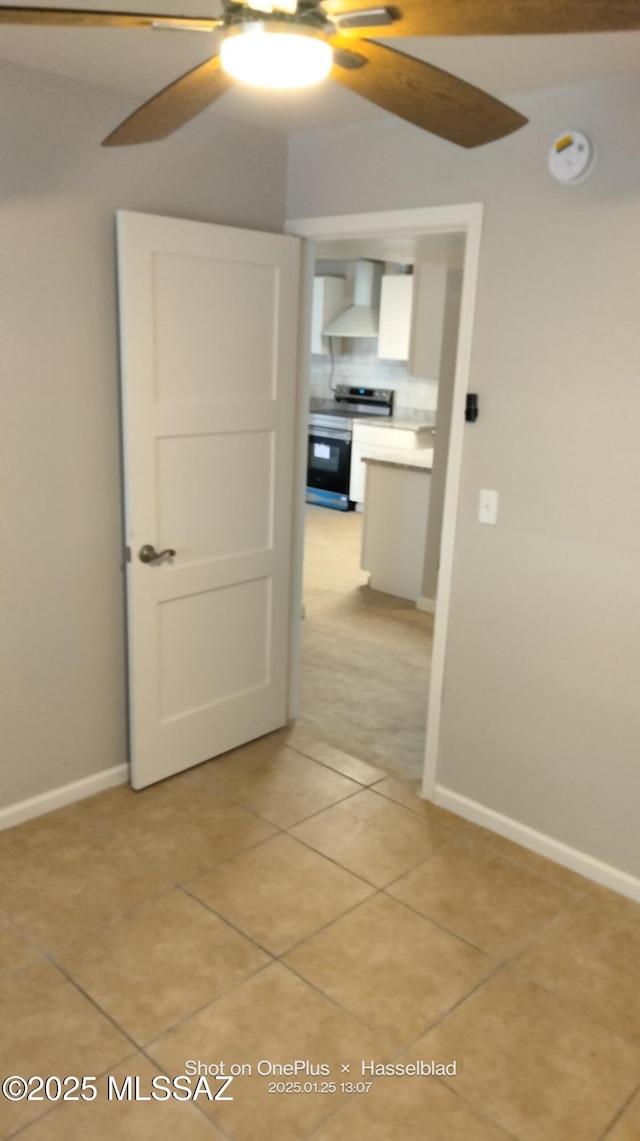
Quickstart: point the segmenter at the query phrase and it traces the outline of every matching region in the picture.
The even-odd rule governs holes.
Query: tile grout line
[[[413,872],[417,871],[420,867],[425,866],[438,854],[448,847],[460,842],[460,838],[453,834],[447,837],[438,845],[427,859],[423,860],[404,871],[397,877],[382,887],[372,883],[351,869],[340,863],[334,858],[328,855],[316,848],[300,837],[292,835],[291,830],[296,827],[317,815],[321,815],[325,811],[329,811],[335,805],[331,805],[324,809],[301,821],[294,824],[290,825],[288,829],[280,829],[280,834],[289,836],[293,840],[302,844],[315,854],[330,861],[335,866],[346,873],[355,877],[368,886],[373,888],[372,894],[368,898],[373,898],[374,893],[385,894],[388,898],[405,907],[422,919],[429,923],[485,956],[494,962],[509,962],[509,958],[502,959],[497,957],[492,953],[474,943],[469,939],[452,930],[430,916],[426,916],[409,903],[390,894],[388,889],[405,877]],[[287,950],[279,954],[275,954],[254,939],[255,944],[278,960],[282,955],[287,954],[312,938],[317,934],[362,904],[366,900],[361,900],[356,904],[348,908],[346,912],[341,912],[331,920],[324,924],[310,935],[306,936]],[[563,907],[536,935],[532,937],[531,941],[520,946],[513,954],[520,954],[533,942],[538,938],[542,931],[546,930],[548,926],[552,925],[561,915],[578,901],[586,893],[582,893],[567,901]],[[210,905],[206,904],[209,909],[221,919],[228,923],[241,934],[252,939],[243,929],[238,927],[227,918]],[[206,872],[202,873],[204,876],[217,867],[221,867],[228,863],[233,862],[236,858],[241,857],[243,853],[239,852],[233,856],[221,861]],[[522,865],[498,853],[491,853],[498,858],[519,867]],[[263,844],[276,837],[269,837],[254,845],[249,850],[253,850]],[[193,879],[184,883],[175,886],[185,888],[196,879],[200,877],[198,873]],[[350,793],[343,800],[335,803],[341,803],[345,800],[350,799],[358,793]],[[404,808],[408,811],[412,811],[411,810],[395,801],[390,802],[395,804],[400,808]],[[365,786],[363,790],[376,791],[369,786]],[[199,896],[192,896],[198,902],[203,903]],[[543,882],[552,882],[538,876]],[[553,884],[553,886],[559,887],[561,885]],[[535,877],[538,873],[532,873]],[[191,892],[186,892],[191,896]],[[385,800],[390,799],[385,797]],[[421,814],[415,813],[420,816]]]
[[[113,926],[125,918],[139,910],[150,902],[161,898],[175,890],[182,890],[185,895],[203,906],[203,901],[185,889],[188,884],[201,877],[210,873],[222,865],[247,852],[254,850],[275,837],[271,835],[254,842],[247,847],[243,848],[233,855],[217,861],[197,872],[187,880],[183,881],[174,880],[158,869],[157,865],[146,857],[140,856],[136,850],[132,848],[132,853],[142,866],[152,871],[166,881],[166,886],[163,890],[154,892],[130,907],[116,913],[108,919],[71,938],[69,943],[88,937]],[[5,909],[4,913],[10,923],[30,945],[55,967],[62,970],[66,977],[66,973],[55,958],[56,951],[44,944],[33,936],[18,923],[13,915]],[[262,823],[267,823],[276,830],[276,835],[288,835],[292,839],[302,843],[295,837],[290,836],[289,828],[294,828],[335,805],[331,804],[306,817],[287,826],[277,825],[249,809],[249,813],[254,816]],[[352,873],[333,860],[324,856],[337,867],[346,872],[375,890],[375,885],[371,885],[356,873]],[[97,826],[102,834],[106,836],[110,834],[110,828],[108,822],[98,821]],[[355,791],[349,793],[335,804],[351,798],[363,790],[363,786],[359,786]],[[6,974],[10,975],[17,974],[31,966],[37,965],[38,960]],[[222,793],[226,799],[247,811],[243,804]],[[323,855],[307,844],[303,845],[318,855]],[[239,928],[235,928],[234,924],[229,924],[242,935],[247,936]],[[218,918],[222,919],[214,909],[209,908]],[[271,954],[254,940],[257,946]]]
[[[231,863],[245,855],[255,851],[264,845],[284,835],[288,835],[284,829],[277,829],[275,834],[257,840],[247,847],[239,849],[235,852],[222,858],[186,879],[174,882],[174,887],[179,888],[184,888],[201,878],[208,875],[227,864]]]
[[[187,880],[183,881],[174,880],[167,876],[159,869],[155,863],[144,856],[139,854],[135,849],[132,849],[135,856],[144,867],[147,867],[155,873],[165,879],[168,886],[165,891],[154,893],[143,900],[122,912],[119,912],[109,919],[86,932],[77,937],[82,938],[94,932],[97,932],[102,929],[111,926],[122,918],[134,912],[141,907],[147,902],[151,900],[160,898],[164,895],[169,893],[173,890],[178,889],[184,889],[185,886],[197,879],[212,872],[217,868],[233,860],[236,856],[240,856],[245,852],[254,850],[271,839],[276,838],[273,836],[269,836],[253,843],[230,856],[224,859],[216,861],[202,870],[200,870]],[[355,790],[347,794],[339,800],[301,819],[287,826],[281,826],[261,816],[249,809],[250,814],[255,816],[260,821],[268,824],[276,829],[276,834],[281,834],[288,835],[297,842],[301,843],[310,850],[323,858],[327,859],[337,867],[349,874],[354,876],[362,882],[378,891],[385,890],[400,879],[431,859],[435,853],[448,845],[454,838],[451,839],[447,837],[446,841],[436,849],[426,861],[422,861],[408,869],[395,879],[391,881],[381,889],[376,884],[372,884],[357,873],[346,867],[331,857],[319,851],[305,841],[298,837],[291,835],[291,829],[297,827],[302,824],[330,809],[336,805],[352,798],[363,791],[377,791],[369,785],[360,785],[360,782],[354,781],[360,786]],[[221,791],[221,795],[231,802],[236,804],[247,812],[247,807],[239,801],[235,801],[226,793]],[[106,822],[100,820],[99,824],[100,830],[108,834],[110,829]],[[336,771],[325,765],[321,762],[311,757],[306,758],[330,771]],[[402,809],[403,807],[407,811],[413,811],[405,806],[386,797],[384,799]],[[9,918],[14,924],[19,931],[23,934],[31,941],[30,937],[16,924],[10,913],[7,913]],[[36,941],[34,945],[39,949],[43,950],[47,956],[50,951],[40,943]],[[199,903],[204,902],[197,897],[194,897],[190,891],[184,892]],[[215,797],[215,790],[210,790]],[[345,777],[345,779],[353,779],[351,778]],[[437,922],[435,926],[440,926]],[[443,927],[443,931],[448,929]],[[450,933],[455,936],[455,932]],[[306,754],[299,754],[302,755],[306,757]],[[421,814],[414,813],[416,816]],[[216,915],[215,909],[212,909]],[[463,939],[464,943],[468,941]],[[339,773],[338,775],[346,776]],[[384,796],[384,794],[377,794]],[[412,908],[410,910],[416,910]],[[423,916],[421,918],[427,918]],[[240,933],[245,934],[242,931]],[[383,777],[382,779],[387,779]],[[260,944],[255,944],[259,946]]]
[[[297,743],[291,743],[286,746],[307,759],[313,761],[329,771],[333,772],[346,778],[354,781],[359,784],[364,788],[371,788],[373,784],[379,783],[383,780],[389,778],[385,770],[379,768],[376,770],[384,774],[380,777],[376,777],[373,781],[366,783],[358,778],[339,769],[305,751],[303,747]],[[331,748],[347,757],[351,757],[355,761],[361,764],[369,767],[375,770],[376,766],[352,754],[348,753],[336,746],[331,745],[318,739],[317,743],[326,747]]]
[[[11,1141],[22,1134],[28,1129],[38,1123],[51,1114],[55,1112],[63,1102],[59,1101],[55,1103],[46,1103],[46,1108],[43,1107],[43,1111],[33,1117],[22,1125],[15,1131],[6,1135],[5,1141]],[[112,1063],[106,1068],[96,1075],[96,1081],[109,1075],[113,1069],[123,1064],[140,1052],[138,1047],[132,1053],[118,1059]],[[117,1029],[122,1030],[118,1026]]]
[[[589,1009],[567,998],[531,976],[517,964],[516,959],[546,935],[563,916],[582,901],[588,892],[569,900],[555,916],[545,923],[531,939],[504,957],[498,957],[432,918],[427,916],[405,901],[388,894],[387,889],[392,884],[380,890],[389,898],[399,902],[420,917],[477,951],[496,964],[496,969],[505,968],[546,993],[558,1003],[572,1009],[583,1018],[598,1025],[614,1035],[623,1043],[632,1048],[638,1048],[638,1044],[625,1036],[618,1030],[614,1029]],[[491,978],[495,971],[486,977]]]
[[[218,920],[223,923],[244,939],[249,941],[255,945],[261,952],[268,955],[271,960],[275,960],[277,956],[271,951],[270,951],[254,937],[250,935],[236,923],[222,915],[214,906],[197,896],[188,890],[188,885],[179,885],[178,890],[182,892],[185,896],[201,906]]]
[[[453,1002],[451,1006],[431,1023],[414,1039],[400,1052],[405,1052],[417,1044],[420,1039],[431,1033],[439,1027],[452,1013],[466,1002],[478,992],[506,966],[505,962],[499,962],[494,964],[493,969],[473,986],[468,992]]]
[[[453,845],[468,846],[474,843],[480,843],[485,855],[494,857],[500,861],[516,867],[521,871],[559,890],[570,893],[575,898],[570,902],[577,902],[600,885],[585,879],[586,886],[580,890],[568,887],[549,876],[533,870],[515,856],[509,855],[491,846],[490,840],[486,840],[482,837],[477,838],[467,834],[466,828],[457,830],[456,825],[444,822],[443,827],[451,832],[441,847]],[[388,797],[372,786],[371,791],[419,816],[424,818],[424,814]]]
[[[278,824],[264,816],[244,802],[234,797],[233,794],[222,788],[218,789],[209,787],[209,782],[203,779],[202,775],[198,776],[197,772],[198,768],[211,764],[215,764],[217,758],[212,758],[205,761],[191,769],[185,771],[193,774],[194,780],[198,783],[202,782],[200,786],[215,797],[220,796],[239,807],[262,823],[266,823],[280,832],[287,832],[291,828],[303,824],[338,804],[355,796],[360,792],[365,791],[374,792],[385,800],[419,817],[425,816],[422,812],[392,798],[379,790],[376,785],[381,784],[384,780],[393,779],[403,783],[399,777],[390,771],[379,769],[384,774],[375,781],[366,784],[354,777],[341,771],[303,751],[304,749],[295,744],[286,742],[280,747],[287,748],[323,769],[351,781],[359,787],[348,793],[332,803],[288,825]],[[573,891],[578,899],[594,889],[595,884],[585,879],[586,886],[581,891],[577,889],[564,887],[564,885],[558,883],[552,878],[529,868],[514,856],[506,854],[497,849],[491,848],[491,839],[477,838],[481,843],[486,843],[489,853],[516,866],[546,882],[568,891]],[[134,853],[143,865],[152,868],[157,874],[161,874],[155,866],[133,848]],[[97,820],[92,827],[96,827],[109,836],[109,825],[106,821]],[[465,835],[465,831],[461,830],[459,835],[455,837],[455,841],[463,843],[468,839],[473,841],[474,837]],[[355,760],[367,765],[372,768],[376,767],[370,762],[354,756]],[[129,816],[136,810],[132,809],[126,811],[124,815]],[[170,781],[183,774],[179,773],[167,779]],[[206,874],[207,870],[211,870],[216,864],[212,864],[211,868],[197,874]],[[344,751],[335,746],[329,746],[339,752]],[[80,812],[80,807],[83,802],[76,802]],[[254,743],[248,742],[246,746],[240,746],[244,748]],[[185,812],[190,812],[189,808],[185,806]],[[451,825],[452,829],[455,832],[455,825]],[[253,847],[264,841],[258,841]],[[326,743],[319,739],[320,744]],[[95,796],[105,795],[100,793]],[[256,740],[262,741],[262,737]],[[53,811],[64,811],[64,809]],[[72,805],[66,807],[76,807]],[[353,754],[344,754],[348,756]],[[473,826],[479,828],[482,826]]]
[[[133,1048],[131,1053],[119,1058],[97,1076],[101,1077],[109,1073],[112,1068],[121,1064],[138,1053],[142,1053],[157,1067],[158,1063],[147,1053],[147,1047],[159,1038],[173,1030],[208,1007],[270,966],[274,961],[272,956],[267,952],[271,961],[262,965],[249,973],[246,977],[238,980],[216,996],[208,999],[205,1003],[190,1012],[184,1017],[165,1029],[153,1039],[145,1043],[138,1043],[128,1031],[95,999],[88,993],[78,981],[74,979],[62,965],[55,960],[49,952],[45,952],[45,959],[52,966],[97,1010],[122,1036],[126,1038]],[[37,1119],[54,1110],[56,1106],[51,1104]],[[258,949],[263,950],[255,940],[250,940]],[[136,908],[130,909],[131,912],[144,904],[139,904]],[[180,885],[175,885],[175,889],[181,890]],[[9,1135],[8,1141],[15,1135]],[[35,1118],[26,1125],[32,1124]],[[238,932],[246,938],[243,932]],[[26,1127],[21,1126],[19,1131]]]
[[[542,983],[529,975],[511,961],[506,960],[502,965],[508,970],[513,972],[519,978],[542,991],[561,1007],[563,1006],[570,1010],[583,1019],[606,1031],[615,1037],[628,1049],[640,1052],[640,1042],[629,1039],[619,1031],[603,1021],[601,1017],[589,1009],[551,989],[549,985]]]
[[[330,809],[336,805],[357,795],[363,791],[367,790],[368,786],[363,785],[354,778],[341,773],[302,753],[298,753],[298,755],[318,766],[322,769],[351,782],[357,786],[354,790],[346,793],[342,796],[308,815],[285,825],[277,824],[264,815],[260,815],[256,809],[249,808],[244,802],[236,798],[230,793],[221,788],[219,791],[221,795],[239,807],[250,813],[263,823],[267,823],[278,830],[285,832]],[[284,746],[296,752],[292,746]],[[215,763],[215,759],[204,764]]]
[[[51,963],[63,976],[105,1019],[124,1037],[132,1044],[135,1053],[141,1048],[132,1036],[109,1012],[104,1009],[98,1001],[91,996],[77,980],[72,977],[64,967],[50,958]],[[122,1060],[125,1060],[132,1055],[126,1055]],[[114,1065],[121,1064],[117,1060]]]
[[[396,1044],[383,1033],[373,1027],[362,1018],[346,1008],[335,998],[323,990],[315,983],[300,973],[292,964],[278,960],[279,965],[313,990],[351,1020],[366,1030],[375,1037],[381,1040],[383,1047],[386,1043],[392,1050],[396,1051]],[[392,1053],[392,1057],[397,1057],[403,1050],[399,1048],[397,1053]]]
[[[216,910],[213,906],[195,897],[196,901],[201,903],[218,918],[227,924],[245,938],[250,940],[256,947],[271,957],[272,963],[266,964],[258,970],[264,970],[273,963],[278,963],[289,970],[304,982],[337,1006],[341,1011],[357,1021],[375,1034],[384,1038],[385,1036],[378,1031],[367,1022],[355,1015],[311,980],[305,976],[286,960],[286,957],[299,948],[309,942],[321,933],[337,923],[360,907],[380,896],[391,899],[401,906],[405,907],[429,925],[431,921],[400,901],[386,895],[385,889],[373,887],[371,894],[352,905],[345,911],[341,912],[291,946],[279,953],[275,953],[267,948],[256,939]],[[471,949],[484,956],[487,961],[493,964],[493,969],[468,993],[470,994],[490,978],[499,969],[507,963],[502,960],[497,960],[479,948],[437,924],[431,924],[466,945]],[[430,1031],[431,1025],[419,1033],[418,1038]],[[455,1009],[456,1003],[449,1009]],[[216,1001],[221,995],[211,1001]],[[389,1038],[389,1044],[394,1045]],[[336,865],[344,870],[341,865]],[[253,977],[257,971],[249,977]],[[463,997],[462,1002],[468,995]]]
[[[210,873],[220,866],[247,852],[252,851],[276,837],[275,835],[263,838],[240,850],[235,854],[218,861],[197,872],[186,881],[173,880],[158,870],[157,866],[140,859],[144,866],[164,880],[166,885],[159,891],[155,891],[137,902],[71,937],[65,945],[70,945],[82,939],[89,938],[114,926],[154,901],[159,900],[199,878]],[[55,957],[57,953],[55,949],[47,946],[20,924],[10,912],[5,911],[6,918],[25,940],[43,957],[51,961],[55,967],[61,966]],[[10,977],[38,964],[39,959],[4,973],[4,977]],[[276,835],[287,835],[284,829],[277,828]],[[200,903],[204,902],[186,892],[189,897]]]
[[[527,941],[503,957],[498,956],[475,943],[466,937],[448,927],[434,918],[426,915],[410,903],[390,893],[388,889],[399,883],[402,879],[430,863],[432,859],[446,849],[449,844],[445,844],[422,864],[416,866],[389,883],[381,890],[391,898],[405,906],[419,916],[493,960],[510,966],[514,964],[515,957],[520,955],[546,934],[555,923],[582,900],[582,895],[568,900],[553,917],[543,923],[537,932]],[[519,973],[528,978],[522,969]]]
[[[427,865],[437,856],[441,854],[448,848],[456,845],[456,840],[455,836],[447,836],[441,841],[434,841],[434,848],[430,855],[426,857],[391,879],[381,890],[386,891],[397,884],[403,879],[416,872]]]
[[[368,751],[366,745],[354,745],[343,740],[339,745],[333,740],[320,736],[323,730],[321,725],[317,724],[313,726],[316,731],[315,738],[317,743],[351,758],[381,774],[375,780],[367,782],[367,786],[385,779],[396,779],[402,781],[419,780],[420,769],[410,768],[398,761],[394,763],[381,754],[374,751],[373,747]],[[384,739],[393,735],[392,730],[423,736],[425,731],[425,720],[405,725],[403,730],[398,730],[397,718],[393,720],[387,720],[387,726],[383,729],[374,730],[376,737]],[[322,765],[351,779],[358,780],[358,778],[350,775],[309,753],[304,752],[304,746],[292,743],[289,747]],[[359,748],[366,752],[366,756],[358,755],[354,752],[354,748]],[[426,715],[426,699],[425,701],[425,719]]]
[[[605,1141],[609,1137],[616,1126],[637,1095],[640,1095],[640,1083],[632,1092],[616,1113],[603,1132],[597,1141]]]
[[[381,890],[391,898],[403,904],[408,908],[435,925],[491,958],[496,959],[494,954],[479,946],[466,937],[446,926],[435,918],[426,915],[409,902],[393,895],[389,890],[401,881],[429,864],[434,858],[461,841],[454,836],[447,839],[425,860],[404,872],[384,886]],[[529,940],[507,955],[504,961],[511,962],[514,956],[519,956],[534,943],[568,911],[581,902],[589,893],[591,889],[578,894],[573,894],[550,919],[546,920],[538,931]],[[556,887],[561,886],[538,876],[544,882]],[[506,862],[513,863],[517,868],[522,866],[516,861],[510,861]],[[500,859],[504,859],[498,853],[494,853]],[[566,891],[570,889],[559,888]]]
[[[297,836],[292,835],[291,830],[281,828],[276,836],[267,837],[255,844],[250,848],[241,850],[211,866],[202,873],[199,873],[175,886],[182,887],[187,887],[203,876],[209,874],[213,871],[239,859],[246,853],[254,851],[259,847],[283,836],[302,846],[316,856],[332,864],[340,870],[372,888],[378,890],[377,886],[364,879],[364,877],[342,865],[333,858],[324,854]],[[289,827],[294,828],[299,825],[295,824]]]
[[[348,793],[331,803],[288,825],[284,826],[283,830],[288,832],[292,828],[297,827],[320,815],[324,812],[329,811],[338,805],[350,800],[359,795],[366,790],[365,786],[359,786],[353,791]],[[347,780],[352,778],[343,778]]]
[[[212,1131],[217,1130],[229,1141],[233,1141],[232,1137],[222,1125],[211,1116],[207,1114],[203,1106],[202,1107],[196,1099],[195,1108],[201,1116],[208,1124]],[[147,1048],[143,1047],[140,1051],[144,1057],[148,1060],[155,1069],[160,1073],[160,1064],[147,1052]],[[192,1106],[195,1103],[189,1102]]]
[[[560,883],[551,876],[534,870],[527,866],[525,862],[512,855],[505,853],[498,848],[492,848],[490,839],[478,838],[467,836],[466,829],[461,831],[458,839],[460,843],[479,843],[487,846],[487,853],[517,867],[542,881],[562,890],[570,892],[574,895],[575,899],[580,899],[598,886],[595,881],[590,881],[584,877],[586,886],[580,889],[568,887],[564,884]],[[570,873],[571,869],[565,869],[563,865],[557,864],[553,861],[548,861],[558,867]],[[535,855],[540,855],[524,847],[523,851]],[[491,833],[499,839],[507,839],[498,833]],[[547,857],[540,856],[539,859],[547,859]],[[580,873],[572,873],[578,877]],[[479,828],[483,826],[473,825]],[[516,841],[508,841],[512,844]]]
[[[195,1009],[190,1011],[149,1040],[137,1047],[141,1051],[153,1061],[155,1065],[159,1064],[149,1052],[153,1045],[166,1035],[174,1031],[187,1022],[218,1002],[249,981],[254,979],[273,965],[274,960],[260,965],[245,977],[234,982],[218,994],[209,998]]]
[[[268,824],[277,830],[282,830],[282,826],[275,823],[262,816],[253,809],[221,788],[212,787],[212,782],[199,775],[194,782],[195,786],[192,791],[196,794],[200,792],[205,792],[211,796],[215,803],[219,804],[220,800],[227,801],[230,806],[240,808],[250,816],[263,824]],[[180,804],[178,808],[183,809],[187,816],[192,816],[193,810]],[[202,762],[202,766],[215,763],[215,759]],[[125,814],[131,816],[134,809]],[[199,766],[195,766],[195,770],[185,770],[194,772]],[[176,778],[168,778],[169,781]],[[146,790],[141,790],[142,794]]]
[[[68,946],[79,940],[97,935],[149,904],[170,894],[179,886],[167,880],[167,887],[161,891],[148,896],[125,909],[70,938],[63,946]],[[39,942],[18,924],[13,923],[24,937],[30,940],[43,956],[55,967],[62,969],[59,963],[55,957],[58,953],[55,948],[46,946],[43,942]],[[37,965],[37,961],[15,969],[10,975],[15,975],[31,967]]]
[[[381,890],[363,880],[362,882],[372,889],[369,895],[348,906],[346,910],[339,912],[333,917],[293,944],[280,952],[274,952],[262,944],[253,936],[222,914],[211,904],[188,892],[184,888],[186,894],[200,904],[243,937],[254,943],[257,948],[265,953],[275,962],[281,962],[285,956],[296,950],[314,937],[377,896],[382,894]],[[340,865],[335,865],[342,869]]]
[[[286,745],[283,746],[291,749],[312,762],[329,771],[334,772],[346,779],[352,780],[359,785],[358,789],[347,794],[339,800],[305,817],[287,826],[278,825],[264,817],[260,815],[252,809],[247,807],[246,805],[239,801],[235,800],[226,792],[219,790],[220,795],[231,802],[236,804],[244,810],[255,816],[259,820],[264,823],[266,823],[275,828],[277,832],[281,833],[290,834],[290,830],[295,827],[297,827],[325,811],[329,810],[336,805],[352,798],[362,791],[372,791],[383,797],[385,801],[395,805],[400,808],[403,808],[407,811],[411,812],[415,815],[421,817],[423,814],[413,809],[408,806],[396,801],[382,793],[374,786],[377,784],[382,783],[382,781],[389,778],[383,777],[372,784],[364,785],[355,778],[346,775],[338,770],[336,770],[313,757],[303,753],[293,745]],[[187,881],[175,881],[171,879],[158,869],[155,864],[139,854],[135,849],[131,849],[136,857],[143,865],[152,869],[155,873],[163,876],[170,883],[177,887],[181,886],[181,884],[196,878],[201,875],[204,875],[211,871],[217,866],[234,858],[234,856],[227,857],[223,860],[217,861],[210,865],[202,871],[198,871]],[[519,867],[524,867],[524,870],[546,882],[548,877],[542,876],[523,865],[515,858],[504,854],[496,850],[491,849],[489,853],[502,860],[505,860],[510,863],[514,864]],[[463,833],[456,837],[455,833],[452,837],[447,837],[443,844],[438,846],[438,850],[440,850],[449,844],[459,842],[464,843],[466,838]],[[270,839],[274,837],[268,837],[253,843],[246,848],[241,850],[240,855],[242,851],[249,851]],[[407,874],[412,870],[416,870],[419,865],[419,863],[403,873],[394,880],[391,881],[384,887],[387,888]],[[582,893],[575,893],[577,899],[588,893],[592,889],[591,885],[586,887]],[[98,824],[101,830],[109,831],[106,823],[100,820]],[[562,885],[556,884],[555,881],[549,879],[548,882],[549,882],[562,889]],[[435,852],[425,861],[421,861],[420,863],[426,863],[436,854]],[[215,796],[215,789],[207,789],[211,794]],[[337,864],[337,866],[342,867],[343,865],[338,864],[337,861],[331,861]],[[573,889],[565,888],[563,890],[571,891]],[[299,837],[292,837],[298,841]],[[211,761],[202,763],[207,764],[211,763]],[[346,871],[350,871],[350,869],[345,869]],[[189,811],[188,807],[185,811]],[[311,850],[317,851],[315,848]],[[358,874],[352,872],[350,874]],[[324,855],[324,853],[319,854]],[[369,882],[365,880],[364,882]]]
[[[284,831],[313,851],[322,855],[327,859],[362,879],[369,884],[371,881],[364,880],[364,877],[341,864],[334,858],[325,854],[305,840],[301,837],[293,835],[292,830],[325,812],[329,812],[333,808],[342,803],[353,798],[361,792],[370,791],[375,791],[368,786],[360,789],[358,793],[353,793],[343,798],[343,800],[336,802],[300,821],[289,825]],[[435,850],[431,854],[426,860],[419,859],[417,863],[404,871],[397,877],[391,880],[385,887],[395,882],[399,879],[408,874],[422,864],[428,862],[442,848],[451,842],[448,837],[447,840]],[[385,802],[398,808],[410,812],[412,811],[397,802],[391,801],[390,798],[384,797]],[[379,890],[385,890],[377,885],[373,885]],[[420,816],[416,812],[411,815]],[[428,821],[423,822],[428,826]]]
[[[33,960],[21,966],[15,967],[5,971],[0,974],[0,984],[4,983],[5,979],[9,979],[13,977],[29,967],[35,966],[42,962],[43,954],[46,955],[46,952],[33,936],[19,925],[11,914],[5,911],[0,918],[10,926],[25,941],[36,956]]]
[[[482,988],[501,968],[502,964],[497,964],[495,968],[490,974],[480,981],[465,995],[453,1003],[451,1007],[425,1029],[418,1034],[416,1038],[411,1040],[408,1044],[398,1048],[397,1052],[392,1053],[391,1058],[392,1062],[407,1054],[422,1038],[429,1034],[441,1024],[454,1010],[465,1002],[474,994]],[[327,1121],[339,1114],[346,1107],[344,1105],[336,1107],[336,1109],[307,1135],[305,1141],[312,1138],[318,1131],[326,1125]],[[493,1124],[498,1125],[492,1118],[456,1093],[456,1096],[460,1097],[467,1104],[477,1113]],[[513,1138],[513,1141],[519,1141],[513,1135],[505,1131],[502,1126],[498,1126],[504,1131],[507,1138]],[[365,1022],[362,1024],[375,1034],[379,1033]],[[456,1092],[442,1081],[441,1084],[452,1092]],[[353,1094],[349,1096],[348,1105],[357,1095]],[[345,1009],[345,1012],[352,1018],[355,1016]],[[310,981],[301,976],[306,983]],[[436,1076],[435,1081],[441,1081]],[[378,1035],[383,1039],[384,1035]],[[325,994],[321,990],[320,994]],[[340,1004],[336,1003],[341,1009]]]
[[[291,831],[287,831],[283,833],[314,854],[321,857],[342,871],[347,873],[360,881],[375,891],[383,890],[379,886],[364,878],[364,876],[348,868],[333,857],[321,851],[300,837],[293,835]],[[292,828],[299,826],[293,825]]]
[[[323,924],[311,933],[305,936],[277,956],[277,961],[282,961],[284,957],[297,950],[312,939],[358,909],[358,908],[371,901],[381,894],[380,890],[374,887],[370,894],[358,901]]]
[[[476,837],[470,834],[467,838],[466,832],[468,827],[478,828],[479,831],[482,826],[473,824],[472,822],[465,821],[465,826],[455,838],[455,841],[465,843],[467,839],[471,841],[475,840],[486,844],[488,849],[488,853],[516,866],[543,881],[563,890],[572,892],[578,900],[598,886],[595,882],[591,881],[584,877],[585,885],[583,888],[575,888],[569,887],[559,882],[551,876],[537,870],[535,871],[529,867],[521,860],[516,856],[503,852],[498,848],[491,847],[491,839],[480,836]],[[362,785],[362,789],[374,792],[379,796],[392,803],[411,812],[420,817],[424,817],[425,814],[420,810],[395,799],[379,789],[377,786],[387,780],[391,779],[396,780],[402,784],[406,783],[391,770],[379,769],[384,774],[379,778],[366,784],[358,780],[358,778],[347,774],[323,761],[309,753],[306,753],[302,747],[293,743],[288,743],[286,747],[290,748],[325,768],[356,782]],[[370,762],[349,753],[345,753],[346,756],[353,756],[353,759],[374,768],[377,767]],[[337,752],[345,752],[337,746],[329,745],[330,748],[335,748]],[[449,811],[447,810],[439,810],[437,805],[433,804],[435,811]],[[318,743],[322,745],[327,743],[322,741],[319,737]],[[457,826],[452,823],[451,827],[454,832]],[[428,801],[421,801],[421,803],[433,803]],[[531,850],[523,848],[523,851],[527,852]],[[540,856],[540,860],[548,858]],[[495,834],[500,840],[500,834]],[[551,863],[555,865],[555,861],[548,861]],[[563,868],[563,865],[558,865],[559,868]],[[407,789],[409,789],[409,785],[407,781]],[[531,853],[535,856],[539,853]],[[455,814],[450,814],[456,818]],[[576,876],[580,873],[574,873]],[[464,820],[461,816],[460,820]]]
[[[510,964],[515,964],[515,958],[519,956],[534,946],[541,938],[546,937],[551,930],[575,907],[584,902],[584,901],[591,891],[587,891],[572,899],[568,900],[554,916],[540,928],[540,931],[516,951],[509,956],[508,960]],[[522,969],[518,973],[527,974]]]
[[[500,1130],[504,1135],[506,1141],[524,1141],[486,1111],[460,1092],[454,1086],[450,1086],[440,1077],[436,1076],[435,1080],[446,1089],[453,1093],[455,1097],[459,1099],[475,1113]]]
[[[313,1127],[311,1131],[305,1134],[304,1141],[312,1141],[313,1138],[318,1136],[319,1132],[325,1128],[330,1121],[334,1119],[343,1112],[353,1103],[356,1098],[363,1096],[356,1093],[346,1095],[345,1101],[335,1106],[318,1124]]]
[[[388,893],[386,887],[380,890],[388,899],[404,907],[409,911],[435,928],[466,946],[472,950],[482,955],[497,966],[501,965],[507,961],[474,943],[468,938],[452,930],[437,920],[425,915],[417,909],[411,904]]]

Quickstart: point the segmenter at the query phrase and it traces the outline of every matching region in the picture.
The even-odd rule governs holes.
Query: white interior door
[[[300,239],[128,212],[117,213],[125,476],[131,772],[132,785],[138,789],[284,725],[286,716]],[[150,562],[140,561],[143,546],[176,552]]]

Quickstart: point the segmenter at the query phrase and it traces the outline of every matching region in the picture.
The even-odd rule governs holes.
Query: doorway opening
[[[288,231],[309,238],[306,254],[308,338],[301,352],[299,533],[296,551],[299,575],[298,616],[290,710],[303,730],[395,777],[417,784],[430,798],[435,778],[452,552],[467,381],[481,207],[455,208],[448,211],[409,211],[342,219],[330,218],[288,223]]]
[[[362,571],[362,515],[308,504],[306,514],[303,599],[305,610],[302,639],[300,700],[298,724],[318,738],[394,776],[418,782],[422,775],[425,745],[427,700],[433,637],[433,615],[420,611],[408,600],[370,588],[368,571]]]

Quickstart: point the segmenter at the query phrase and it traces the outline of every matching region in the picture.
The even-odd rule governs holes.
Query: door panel
[[[265,431],[165,438],[158,441],[157,459],[158,473],[158,540],[161,546],[174,546],[186,556],[217,558],[269,548],[272,542],[274,433]],[[233,494],[229,495],[228,472],[235,471]],[[195,488],[207,488],[207,497],[190,493]]]
[[[132,784],[139,788],[279,727],[286,721],[297,334],[300,243],[288,237],[122,212],[118,216],[118,236],[127,542],[132,552],[127,567]],[[137,558],[141,546],[175,549],[175,557],[146,565]]]
[[[266,685],[269,675],[268,616],[270,607],[269,590],[271,581],[267,577],[165,601],[160,607],[159,626],[162,665],[160,714],[162,722]]]
[[[153,292],[157,345],[157,392],[159,400],[243,399],[274,398],[278,357],[278,275],[272,266],[246,263],[239,265],[231,261],[210,261],[202,257],[187,258],[157,254],[154,259]],[[237,386],[238,374],[242,376],[242,386]]]

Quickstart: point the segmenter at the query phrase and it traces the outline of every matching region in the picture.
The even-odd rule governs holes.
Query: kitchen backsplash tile
[[[405,363],[378,359],[376,338],[361,338],[349,340],[345,338],[342,342],[343,354],[334,357],[332,367],[331,356],[316,354],[311,355],[310,382],[311,397],[331,399],[331,385],[341,384],[374,388],[388,388],[395,390],[395,408],[435,412],[437,404],[438,380],[420,379],[410,377]]]

